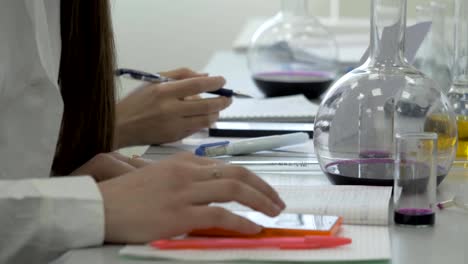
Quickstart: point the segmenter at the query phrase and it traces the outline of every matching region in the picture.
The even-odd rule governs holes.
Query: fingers
[[[185,126],[189,132],[193,131],[197,131],[203,128],[205,128],[210,127],[213,123],[217,121],[219,117],[219,114],[215,113],[217,114],[212,114],[208,115],[191,117],[187,118],[184,119],[185,125]]]
[[[232,102],[233,99],[222,96],[218,97],[195,100],[186,100],[180,104],[180,112],[185,116],[193,116],[210,114],[217,113],[229,106]]]
[[[132,166],[136,168],[140,168],[148,165],[152,163],[152,161],[150,160],[144,159],[138,156],[133,156],[135,157],[130,158],[117,152],[113,152],[108,154],[119,160],[123,162],[127,163]]]
[[[205,77],[209,75],[206,73],[198,73],[188,68],[180,68],[173,70],[164,72],[160,72],[161,75],[167,77],[178,80],[189,78],[200,77]]]
[[[134,170],[136,168],[127,163],[117,159],[112,156],[108,154],[98,154],[91,160],[70,175],[90,175],[94,177],[98,181],[104,181],[114,177],[117,175],[122,175]]]
[[[219,88],[223,87],[225,83],[225,79],[222,77],[200,77],[194,78],[186,79],[178,81],[165,83],[158,85],[165,88],[160,90],[161,91],[172,95],[179,99],[183,99],[187,97],[199,94],[205,92],[218,90]]]
[[[129,164],[135,167],[135,168],[139,168],[144,167],[152,163],[153,162],[152,160],[144,159],[138,156],[135,156],[131,158],[128,158],[128,164]]]
[[[247,185],[256,190],[257,190],[274,202],[281,210],[287,207],[276,191],[267,183],[262,179],[247,169],[243,167],[218,164],[213,165],[212,163],[210,166],[206,166],[200,170],[197,174],[196,180],[203,181],[212,181],[224,179],[234,180],[242,183]]]
[[[193,226],[193,230],[194,229],[222,228],[227,230],[236,231],[243,234],[258,234],[262,229],[262,227],[247,219],[237,215],[225,209],[220,207],[210,206],[197,206],[192,208],[190,213]]]
[[[242,182],[229,179],[222,179],[214,181],[201,181],[193,184],[189,197],[192,204],[199,205],[206,205],[213,202],[220,203],[232,202],[234,201],[270,216],[276,216],[281,212],[281,208],[275,204],[275,202],[261,192]]]
[[[243,167],[237,166],[223,166],[221,172],[221,178],[225,178],[234,179],[242,182],[261,192],[275,203],[281,209],[287,208],[285,204],[276,191],[266,182],[255,174]]]
[[[223,161],[209,158],[201,157],[195,155],[190,152],[181,152],[183,153],[176,154],[177,158],[181,160],[188,161],[198,165],[207,166],[221,165],[225,164]],[[203,173],[205,172],[200,172]]]

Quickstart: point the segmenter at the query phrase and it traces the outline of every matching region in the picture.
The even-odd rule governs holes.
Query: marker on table
[[[269,248],[293,250],[304,249],[310,249],[329,248],[336,247],[352,243],[352,240],[348,238],[331,236],[307,236],[303,237],[286,237],[264,238],[253,239],[249,238],[225,238],[215,239],[211,238],[205,239],[194,239],[166,240],[158,240],[151,243],[152,247],[163,250],[173,250],[196,249],[262,249]]]
[[[120,68],[115,71],[115,76],[125,76],[130,78],[136,80],[144,81],[154,83],[161,83],[175,81],[175,79],[169,78],[156,73],[150,73],[138,70],[124,68]],[[236,91],[224,88],[221,88],[215,91],[207,92],[208,93],[228,97],[248,98],[252,98],[252,96],[245,94],[240,93]]]
[[[227,155],[238,155],[254,153],[260,151],[271,150],[282,147],[303,143],[309,141],[309,134],[300,131],[299,133],[295,133],[255,138],[243,140],[235,142],[224,141],[220,142],[205,144],[200,145],[195,151],[195,154],[199,156],[213,157]]]

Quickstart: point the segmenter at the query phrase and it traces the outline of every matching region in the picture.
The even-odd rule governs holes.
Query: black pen
[[[156,73],[150,73],[138,70],[124,68],[120,68],[115,71],[115,76],[126,76],[132,79],[137,80],[155,83],[161,83],[175,81],[175,79],[169,78]],[[215,91],[207,92],[208,93],[228,97],[252,98],[252,96],[240,93],[236,91],[224,88],[221,88]]]

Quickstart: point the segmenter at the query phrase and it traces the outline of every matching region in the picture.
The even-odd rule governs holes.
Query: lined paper
[[[302,186],[292,185],[276,185],[272,184],[287,205],[285,212],[326,215],[335,215],[342,216],[345,224],[374,225],[389,225],[388,213],[392,187],[360,186],[315,185]],[[251,210],[236,203],[229,203],[227,204],[217,204],[233,211]],[[300,176],[306,177],[304,174]]]
[[[220,121],[260,121],[303,122],[313,122],[315,115],[318,110],[319,105],[311,102],[302,95],[294,95],[292,96],[288,96],[264,99],[241,99],[233,100],[233,103],[226,109],[220,112]]]

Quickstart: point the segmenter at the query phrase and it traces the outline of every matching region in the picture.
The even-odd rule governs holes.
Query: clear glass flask
[[[418,20],[423,21],[431,21],[432,25],[431,29],[422,44],[416,55],[414,66],[434,80],[443,91],[447,93],[451,87],[452,79],[450,68],[452,63],[449,47],[448,36],[446,19],[447,9],[445,4],[438,1],[432,1],[425,5],[421,5],[417,7]]]
[[[338,70],[338,50],[335,38],[309,11],[309,0],[281,0],[281,11],[262,25],[254,34],[248,50],[248,65],[253,79],[257,86],[267,97],[271,97],[298,94],[303,94],[310,99],[318,98],[323,92],[327,90],[336,77]]]
[[[394,204],[394,221],[396,224],[416,226],[429,226],[434,225],[435,221],[436,195],[437,154],[438,145],[437,140],[438,137],[436,133],[404,133],[395,135],[395,167],[393,196]]]
[[[322,169],[334,184],[356,184],[393,186],[394,168],[393,142],[395,133],[420,132],[433,132],[438,134],[438,147],[437,174],[439,182],[443,179],[450,169],[455,155],[457,135],[455,116],[447,98],[434,81],[409,64],[404,57],[407,0],[373,0],[371,16],[371,43],[370,56],[364,64],[336,81],[325,96],[316,115],[314,133],[314,147]]]
[[[458,142],[457,157],[468,159],[468,19],[467,15],[468,9],[468,2],[465,0],[456,0],[456,28],[455,37],[456,41],[455,46],[455,54],[453,72],[453,83],[451,89],[449,90],[448,97],[453,107],[457,117],[458,133]]]

